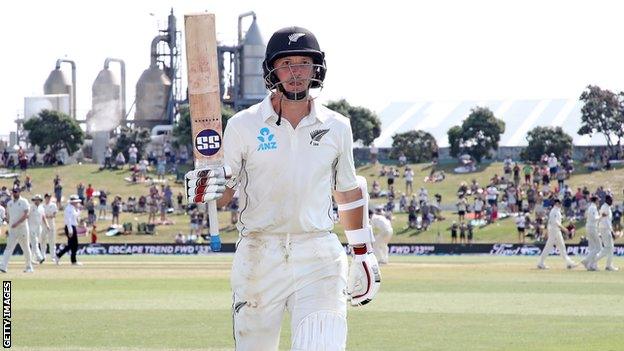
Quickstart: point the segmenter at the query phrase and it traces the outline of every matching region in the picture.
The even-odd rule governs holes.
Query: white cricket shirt
[[[611,229],[612,227],[612,213],[611,208],[608,204],[604,203],[601,207],[599,212],[600,216],[599,223],[599,228],[606,229]],[[605,216],[602,215],[607,215]]]
[[[370,221],[372,229],[375,234],[380,234],[389,235],[393,234],[393,230],[391,222],[385,217],[381,215],[377,214],[373,214]]]
[[[234,175],[238,175],[240,216],[237,226],[242,235],[254,232],[285,233],[300,233],[332,230],[334,223],[332,217],[332,190],[349,191],[358,187],[353,160],[353,138],[349,119],[312,100],[310,114],[302,119],[295,130],[284,117],[279,126],[275,124],[278,118],[268,95],[262,102],[238,113],[229,120],[223,137],[224,163],[231,167]]]
[[[29,212],[30,208],[29,202],[25,198],[21,197],[17,200],[12,199],[7,203],[7,209],[9,216],[9,226],[11,226],[19,220],[24,214],[24,212]],[[25,219],[16,229],[23,228],[27,222]]]
[[[560,230],[559,225],[561,225],[562,221],[562,216],[559,208],[553,206],[549,214],[548,225],[548,229],[551,230]]]
[[[45,213],[42,205],[41,204],[38,206],[33,203],[32,202],[31,206],[28,219],[29,226],[32,230],[34,226],[41,226],[43,222],[42,217]]]
[[[596,227],[598,223],[600,216],[598,212],[597,206],[593,203],[591,203],[589,207],[586,211],[586,226]]]
[[[44,209],[46,218],[50,218],[56,216],[57,212],[58,212],[58,208],[56,204],[57,203],[51,202],[48,204],[43,203],[42,205]]]

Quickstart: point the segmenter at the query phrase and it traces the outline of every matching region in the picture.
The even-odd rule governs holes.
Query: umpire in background
[[[76,253],[78,248],[77,227],[80,214],[80,207],[81,199],[76,195],[70,195],[69,203],[64,210],[64,223],[65,225],[64,229],[68,239],[68,243],[61,251],[57,253],[57,264],[60,264],[60,259],[66,252],[71,250],[71,259],[72,265],[83,265],[76,260]]]

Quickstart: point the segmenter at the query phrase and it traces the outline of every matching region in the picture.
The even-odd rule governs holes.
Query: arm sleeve
[[[241,168],[242,162],[244,158],[244,143],[243,143],[239,133],[236,129],[235,123],[228,123],[225,130],[224,135],[223,147],[224,149],[224,164],[231,168],[233,176],[238,178]]]
[[[352,190],[358,187],[358,183],[356,177],[353,155],[353,137],[350,122],[342,133],[341,148],[338,157],[335,169],[336,175],[336,180],[335,191],[347,191]]]

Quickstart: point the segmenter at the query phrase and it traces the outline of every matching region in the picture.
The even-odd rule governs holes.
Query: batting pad
[[[332,311],[318,311],[307,316],[300,322],[293,337],[291,351],[341,351],[345,350],[347,333],[347,324],[345,316]]]

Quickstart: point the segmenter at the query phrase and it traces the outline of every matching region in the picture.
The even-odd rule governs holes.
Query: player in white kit
[[[347,118],[325,107],[309,96],[309,89],[322,87],[326,69],[324,56],[313,33],[299,27],[289,27],[277,31],[269,40],[263,65],[267,88],[272,92],[262,102],[238,113],[228,121],[223,140],[225,167],[200,169],[187,173],[187,195],[192,202],[197,192],[204,194],[203,200],[222,197],[217,204],[221,207],[230,201],[236,185],[239,190],[240,213],[237,225],[240,235],[233,263],[231,279],[233,294],[233,327],[236,350],[277,351],[283,315],[287,310],[291,315],[291,350],[344,350],[347,336],[346,307],[348,301],[355,306],[369,303],[379,289],[380,275],[377,261],[372,251],[373,236],[369,225],[366,180],[356,176],[353,160],[351,125]],[[332,230],[332,191],[338,205],[339,217],[354,255],[349,269],[344,248]],[[199,184],[210,184],[206,189]]]
[[[375,240],[373,244],[374,252],[377,259],[380,264],[388,264],[388,244],[393,234],[393,230],[392,223],[381,213],[381,209],[376,209],[374,214],[370,209],[369,211],[371,227],[373,231]]]
[[[597,255],[602,248],[602,244],[598,235],[598,222],[600,217],[598,212],[597,205],[598,196],[592,195],[590,198],[590,204],[586,211],[586,226],[588,245],[588,253],[586,256],[581,262],[587,270],[592,271],[598,270],[596,260]]]
[[[0,272],[6,273],[8,269],[8,262],[17,244],[19,244],[23,252],[26,263],[26,268],[24,272],[28,273],[33,272],[33,268],[31,260],[31,252],[29,242],[29,230],[27,221],[30,209],[30,205],[26,199],[20,196],[20,188],[14,188],[12,192],[12,198],[7,204],[7,221],[9,226],[7,243],[0,266]]]
[[[561,202],[557,197],[549,214],[547,228],[548,238],[541,254],[539,262],[537,266],[540,269],[548,269],[544,262],[546,258],[555,246],[559,252],[566,262],[566,268],[570,269],[575,268],[577,264],[571,260],[567,254],[562,232],[567,233],[567,229],[562,225]]]
[[[45,258],[47,254],[48,246],[50,254],[55,262],[57,261],[56,254],[56,230],[55,219],[58,212],[58,208],[56,203],[52,202],[50,194],[46,193],[44,196],[44,202],[42,205],[44,209],[45,216],[49,226],[43,228],[40,242],[41,246],[41,250],[44,257]]]
[[[620,269],[613,265],[614,249],[614,242],[612,234],[612,215],[611,206],[613,202],[613,199],[611,195],[606,195],[605,200],[600,209],[599,212],[600,217],[598,225],[598,233],[600,234],[600,238],[602,242],[602,248],[595,258],[596,262],[605,257],[607,257],[606,265],[605,269],[609,271],[616,271]]]
[[[43,227],[49,227],[45,215],[44,209],[41,205],[43,198],[38,193],[31,198],[32,202],[29,214],[28,221],[30,236],[29,238],[30,242],[31,252],[34,257],[40,264],[44,262],[45,259],[39,247],[39,241]]]

